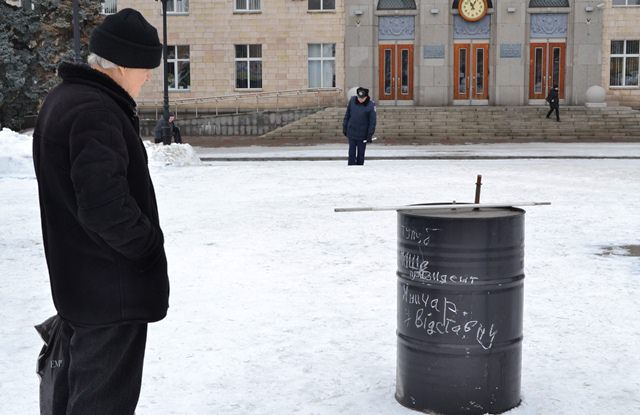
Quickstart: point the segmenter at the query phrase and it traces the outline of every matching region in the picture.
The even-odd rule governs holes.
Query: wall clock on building
[[[458,11],[461,17],[465,20],[471,22],[475,22],[480,20],[486,16],[488,8],[487,0],[459,0],[458,5]]]

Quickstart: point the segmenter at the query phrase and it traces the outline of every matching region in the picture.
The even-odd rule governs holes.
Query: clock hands
[[[485,0],[480,0],[480,5],[478,2],[479,0],[459,0],[459,12],[464,15],[462,16],[466,19],[464,20],[475,21],[486,13],[487,4]],[[476,20],[470,20],[475,18]]]

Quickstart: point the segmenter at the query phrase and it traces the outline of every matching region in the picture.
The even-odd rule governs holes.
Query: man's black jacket
[[[546,99],[546,100],[550,105],[553,109],[554,108],[559,106],[559,96],[558,91],[554,88],[552,88],[549,93]]]
[[[49,93],[38,116],[33,138],[33,157],[38,184],[44,244],[54,302],[60,316],[69,322],[84,325],[105,325],[126,322],[151,322],[164,318],[168,307],[169,286],[166,261],[154,190],[147,165],[147,155],[139,134],[139,121],[136,114],[134,101],[127,92],[109,77],[87,66],[64,63],[59,66],[59,74],[63,81]]]

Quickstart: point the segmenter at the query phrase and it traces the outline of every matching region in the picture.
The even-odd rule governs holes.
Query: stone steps
[[[583,107],[561,107],[561,123],[545,119],[548,109],[539,107],[379,107],[376,134],[380,138],[402,142],[412,142],[463,141],[467,140],[480,141],[528,140],[533,141],[558,140],[576,141],[581,140],[611,140],[640,141],[640,112],[624,107],[597,109],[590,109]],[[335,107],[323,110],[264,135],[264,139],[276,139],[325,141],[342,141],[342,122],[345,108]]]

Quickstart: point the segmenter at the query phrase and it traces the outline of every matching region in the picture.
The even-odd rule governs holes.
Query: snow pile
[[[28,135],[19,134],[7,128],[3,128],[0,132],[0,177],[34,177],[34,169],[32,159],[32,137]]]
[[[149,161],[149,165],[154,167],[169,166],[197,166],[203,164],[197,155],[192,146],[188,144],[172,144],[170,145],[156,144],[149,141],[143,141],[148,154]]]
[[[32,136],[18,133],[4,127],[0,133],[0,177],[35,177],[32,159]],[[197,166],[203,164],[194,150],[189,144],[174,144],[166,146],[145,141],[144,144],[147,150],[149,161],[149,165],[156,167],[169,166]]]

